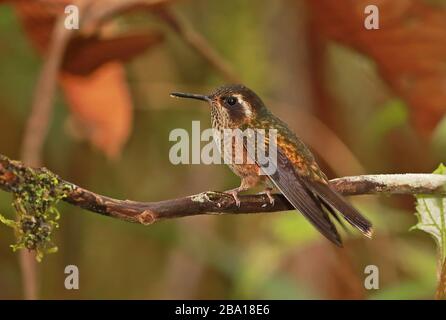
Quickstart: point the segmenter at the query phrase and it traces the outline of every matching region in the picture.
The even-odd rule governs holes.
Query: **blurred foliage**
[[[54,236],[59,248],[58,254],[47,256],[40,267],[41,298],[256,298],[421,299],[432,298],[436,288],[436,251],[426,233],[408,231],[416,222],[412,197],[391,197],[362,196],[350,199],[376,226],[375,237],[371,242],[353,231],[345,235],[345,249],[337,249],[321,237],[301,216],[291,212],[277,214],[191,217],[145,227],[99,216],[65,204],[61,205],[60,231]],[[393,46],[390,54],[385,50],[394,40],[383,41],[386,35],[385,28],[380,31],[378,42],[366,38],[360,47],[352,31],[334,35],[328,14],[335,18],[348,4],[360,9],[359,1],[319,1],[216,1],[177,1],[171,8],[179,17],[194,28],[232,67],[243,82],[267,100],[272,111],[289,123],[301,135],[299,112],[311,115],[329,127],[331,134],[339,137],[362,164],[365,173],[408,172],[431,172],[435,165],[446,160],[440,149],[446,139],[445,120],[440,120],[446,106],[433,113],[423,108],[419,99],[422,93],[431,106],[437,104],[438,86],[429,84],[421,70],[412,68],[428,58],[422,55],[433,51],[423,48]],[[172,198],[208,190],[226,190],[240,183],[226,166],[185,165],[175,166],[169,162],[169,132],[176,127],[191,130],[191,120],[200,120],[203,129],[209,126],[209,110],[191,101],[179,104],[168,97],[171,91],[207,92],[227,81],[157,15],[144,12],[129,12],[108,22],[104,32],[113,34],[139,28],[163,33],[163,42],[139,52],[126,62],[118,61],[120,70],[106,77],[107,85],[90,86],[88,81],[75,89],[61,79],[44,155],[45,165],[69,181],[113,197],[150,201]],[[11,5],[0,5],[0,87],[0,153],[18,159],[21,141],[43,55],[31,41],[16,8]],[[14,241],[13,234],[0,225],[0,298],[20,298],[22,293],[18,261],[7,245]],[[399,90],[401,71],[392,69],[399,62],[398,51],[402,55],[411,54],[409,70],[415,79],[421,73],[425,82],[414,104],[410,91]],[[64,290],[64,267],[71,263],[80,268],[80,291]],[[364,290],[364,268],[371,263],[380,268],[380,290]],[[91,132],[102,119],[111,120],[101,128],[121,128],[115,137],[107,132],[95,141]],[[12,219],[11,195],[0,191],[0,212]],[[442,6],[445,1],[387,1],[381,3],[397,2],[414,14],[411,3]],[[316,156],[329,176],[337,171],[326,161],[327,155],[320,151]],[[438,41],[444,30],[432,38],[426,37],[427,48],[437,44],[440,54],[446,41]],[[435,57],[428,66],[432,68],[445,62],[445,54]],[[121,101],[121,112],[114,108],[114,101]],[[45,33],[43,26],[36,24],[33,29]],[[446,15],[443,9],[435,7],[436,13]],[[402,19],[395,27],[408,26]],[[329,150],[342,157],[342,150]],[[316,130],[311,135],[323,140]],[[356,19],[364,11],[355,10]],[[416,121],[421,112],[424,122]],[[82,92],[92,88],[88,97]],[[432,130],[433,138],[424,134]],[[349,28],[362,28],[362,23]],[[410,37],[412,46],[418,42]],[[346,19],[344,27],[353,20]]]

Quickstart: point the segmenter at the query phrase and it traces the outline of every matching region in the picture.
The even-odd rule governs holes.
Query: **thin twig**
[[[194,50],[223,76],[226,81],[233,83],[240,83],[241,81],[240,77],[235,73],[230,64],[228,64],[212,46],[208,44],[208,43],[204,37],[193,29],[188,23],[184,21],[166,6],[162,6],[159,10],[153,11],[168,25]]]
[[[84,18],[81,33],[88,35],[98,29],[98,26],[118,13],[130,11],[145,10],[156,15],[176,32],[187,45],[188,45],[199,55],[222,75],[226,81],[234,83],[242,82],[240,77],[235,73],[230,64],[226,62],[214,48],[208,43],[204,37],[192,28],[189,24],[178,17],[167,5],[173,1],[163,0],[131,0],[124,2],[116,1],[99,2],[93,4],[93,9],[88,11]]]
[[[54,27],[53,36],[50,47],[34,91],[33,104],[32,102],[31,113],[28,119],[25,131],[21,154],[24,162],[32,166],[40,166],[42,162],[41,156],[43,144],[47,134],[52,112],[53,100],[57,84],[57,79],[64,52],[70,37],[70,32],[64,26],[64,16],[62,15],[58,20]]]
[[[57,78],[60,66],[62,62],[64,52],[70,37],[70,32],[64,26],[64,15],[61,15],[54,26],[52,40],[45,61],[35,88],[31,111],[25,130],[22,144],[21,155],[22,160],[27,164],[31,166],[40,166],[42,163],[42,149],[48,130],[52,112],[53,100],[57,84]],[[25,299],[37,299],[38,286],[36,261],[33,252],[22,250],[19,257],[24,289],[24,295]]]
[[[161,220],[198,215],[207,215],[257,213],[262,213],[294,210],[293,206],[280,194],[274,194],[275,204],[270,205],[266,195],[246,195],[240,197],[241,203],[238,208],[232,196],[221,192],[209,191],[194,195],[181,198],[155,202],[141,202],[115,199],[95,193],[59,178],[65,184],[67,192],[64,201],[90,211],[123,220],[148,225]],[[333,189],[344,195],[379,194],[431,194],[446,195],[446,191],[443,187],[446,183],[446,176],[435,174],[396,174],[392,175],[369,175],[339,178],[329,181]],[[21,162],[13,161],[4,156],[0,155],[0,189],[11,192],[16,184],[28,177],[19,176],[16,172],[29,172]],[[47,175],[49,171],[42,169],[34,169],[32,174],[38,174],[43,172]]]

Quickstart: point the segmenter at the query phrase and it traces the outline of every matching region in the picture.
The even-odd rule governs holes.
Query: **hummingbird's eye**
[[[227,104],[231,106],[235,105],[237,102],[237,98],[236,98],[232,96],[228,97],[225,99]]]

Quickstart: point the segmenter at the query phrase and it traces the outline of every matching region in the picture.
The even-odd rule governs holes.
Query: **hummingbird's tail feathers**
[[[342,214],[345,219],[353,226],[360,230],[367,237],[371,238],[373,233],[372,224],[365,217],[360,214],[358,210],[348,203],[344,198],[331,188],[328,184],[324,184],[320,182],[314,181],[310,181],[305,179],[304,183],[307,187],[321,198],[325,204],[327,204],[335,209]]]
[[[333,217],[336,221],[342,228],[346,233],[351,234],[350,229],[348,229],[346,225],[344,220],[341,219],[338,213],[331,205],[322,198],[321,197],[317,197],[317,198],[322,205],[325,210],[329,213],[331,217]]]

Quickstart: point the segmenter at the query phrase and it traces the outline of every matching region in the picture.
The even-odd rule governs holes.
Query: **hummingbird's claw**
[[[273,206],[274,206],[275,202],[275,200],[272,194],[272,188],[267,188],[260,194],[264,194],[268,197],[270,205]]]
[[[236,191],[235,191],[231,193],[236,203],[236,206],[239,207],[241,206],[241,204],[240,200],[238,196],[238,192]]]
[[[240,198],[239,200],[238,193],[239,192],[238,188],[235,189],[226,191],[225,193],[227,193],[231,195],[234,199],[237,207],[240,207],[241,205]]]
[[[266,193],[268,198],[271,205],[272,206],[274,206],[275,202],[275,201],[274,197],[270,194],[272,193]]]

